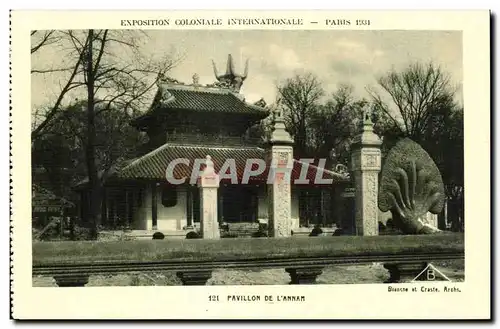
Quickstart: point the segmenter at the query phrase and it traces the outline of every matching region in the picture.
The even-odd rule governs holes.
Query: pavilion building
[[[106,179],[102,207],[102,224],[109,227],[127,226],[134,230],[170,232],[188,230],[198,225],[200,218],[200,189],[189,180],[196,160],[210,156],[218,173],[228,158],[235,160],[238,181],[222,178],[218,192],[218,223],[247,223],[268,222],[267,170],[250,178],[247,184],[240,184],[247,159],[267,159],[268,146],[260,139],[252,137],[249,131],[271,114],[262,101],[252,105],[246,101],[240,89],[247,76],[248,65],[243,76],[235,73],[232,59],[229,54],[226,74],[220,76],[214,66],[217,82],[211,85],[200,86],[197,75],[193,76],[193,83],[188,85],[169,78],[160,79],[156,95],[149,110],[131,122],[134,127],[148,135],[148,142],[138,146],[138,156],[122,164]],[[352,217],[352,198],[342,198],[345,188],[352,185],[348,173],[324,169],[295,159],[291,173],[291,204],[292,230],[297,230],[302,226],[320,225],[326,227],[345,222],[345,216]],[[183,184],[171,184],[167,179],[166,170],[170,163],[178,159],[189,159],[189,165],[177,164],[172,173],[176,179],[187,178]],[[294,181],[300,177],[302,170],[306,170],[310,184],[293,185]],[[319,171],[320,178],[333,180],[331,184],[314,184]],[[88,194],[82,189],[82,205],[88,204]],[[86,207],[82,207],[82,217],[85,218]]]

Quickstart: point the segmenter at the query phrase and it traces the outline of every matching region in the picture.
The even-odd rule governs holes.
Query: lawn
[[[122,241],[104,242],[82,241],[39,242],[33,243],[33,266],[41,266],[50,264],[87,263],[139,261],[143,262],[169,260],[182,261],[198,260],[209,261],[221,261],[230,260],[253,259],[328,257],[372,255],[455,252],[464,248],[463,234],[437,234],[435,235],[407,236],[361,236],[321,237],[261,238],[208,240],[201,239]]]
[[[277,239],[261,238],[211,240],[196,239],[192,240],[153,240],[106,242],[70,242],[66,241],[33,243],[33,265],[37,267],[78,264],[87,264],[91,266],[100,264],[136,262],[171,261],[186,261],[199,260],[207,262],[252,259],[281,259],[323,257],[360,256],[365,255],[386,255],[422,253],[436,254],[463,251],[463,235],[447,234],[420,236],[382,236],[364,237],[360,236],[322,237],[297,237]],[[290,278],[283,268],[269,269],[256,268],[243,270],[227,269],[217,269],[212,272],[212,278],[208,281],[208,285],[258,285],[289,284]],[[388,277],[388,271],[379,263],[364,265],[344,265],[326,266],[316,282],[324,284],[373,283],[383,283]],[[87,286],[181,285],[174,272],[148,272],[137,274],[91,275]],[[464,280],[464,260],[442,262],[434,264],[447,276],[453,280]],[[34,277],[33,286],[55,286],[53,279],[49,277]]]

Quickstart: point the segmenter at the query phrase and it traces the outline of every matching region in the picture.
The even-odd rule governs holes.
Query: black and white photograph
[[[467,198],[479,196],[468,189],[464,112],[469,111],[465,87],[465,32],[458,29],[376,29],[377,21],[363,14],[357,19],[341,15],[256,15],[231,14],[223,15],[140,15],[115,21],[111,29],[73,29],[30,29],[30,73],[25,98],[29,97],[30,115],[24,123],[31,150],[24,149],[25,180],[30,179],[31,199],[23,207],[31,206],[30,232],[22,232],[24,241],[31,236],[30,289],[63,293],[74,289],[80,294],[112,287],[143,289],[168,289],[196,286],[206,308],[231,307],[304,307],[318,303],[303,289],[341,288],[344,294],[359,287],[376,288],[381,298],[441,298],[470,293],[471,275],[465,237],[480,226],[465,208]],[[106,298],[108,293],[94,293],[93,298]]]
[[[461,241],[441,234],[464,231],[462,56],[461,31],[179,31],[68,30],[32,32],[32,157],[34,262],[51,260],[73,265],[75,254],[83,251],[88,240],[112,242],[87,259],[88,265],[114,257],[119,261],[164,260],[169,271],[126,273],[108,277],[103,263],[103,275],[92,275],[84,285],[272,284],[303,283],[379,283],[401,279],[398,268],[386,266],[368,253],[372,240],[367,243],[354,237],[383,235],[382,257],[397,256],[401,235],[416,235],[411,241],[418,244],[420,234],[434,234],[439,238],[418,252],[435,264],[443,279],[464,280],[464,261],[454,249]],[[372,263],[330,267],[321,250],[330,244],[356,263],[357,253]],[[292,261],[287,263],[288,268],[265,269],[243,261],[254,256],[263,257],[258,263],[273,266],[289,257],[307,256],[308,268],[301,268],[299,274]],[[176,271],[168,262],[187,259],[200,263],[200,272]],[[34,285],[67,284],[68,276],[54,277],[34,277]],[[212,270],[207,261],[216,256],[232,261]],[[419,259],[408,279],[413,279],[429,265]],[[449,244],[441,255],[433,253],[444,238]],[[179,241],[187,239],[210,240],[209,244]],[[154,239],[167,240],[163,245],[143,241]],[[287,257],[273,257],[295,248]],[[272,242],[272,238],[291,237],[287,240]]]

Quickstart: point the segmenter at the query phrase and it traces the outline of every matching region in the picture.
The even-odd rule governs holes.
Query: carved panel
[[[355,221],[357,233],[357,235],[361,235],[363,231],[363,201],[364,203],[363,196],[363,184],[362,175],[359,171],[355,176]]]
[[[288,165],[289,152],[278,152],[277,155],[278,163],[278,167],[286,167],[287,163]]]
[[[286,236],[290,236],[291,232],[291,190],[289,176],[282,172],[278,171],[275,175],[275,179],[269,186],[269,190],[270,202],[269,206],[270,218],[270,235],[274,237]],[[291,165],[292,157],[292,147],[273,147],[271,155],[274,161],[273,164],[280,168],[287,168],[287,166]]]
[[[276,195],[274,196],[275,208],[274,212],[275,220],[275,236],[289,236],[291,228],[291,215],[290,184],[282,180],[281,182],[275,183],[275,187]]]
[[[202,214],[200,225],[201,229],[202,237],[206,239],[216,239],[220,238],[220,234],[218,229],[217,212],[217,188],[209,188],[205,187],[201,189],[200,210]]]
[[[361,170],[380,170],[381,166],[381,154],[380,150],[374,149],[369,149],[367,150],[362,150],[361,158],[361,162],[362,166]]]
[[[363,192],[364,196],[363,215],[364,219],[363,230],[363,235],[378,235],[378,217],[377,196],[378,183],[377,185],[378,178],[376,173],[371,173],[369,174],[365,174],[365,189]]]
[[[355,178],[355,215],[357,231],[357,235],[378,235],[378,208],[377,204],[378,192],[378,174],[375,172],[364,173],[358,172]]]

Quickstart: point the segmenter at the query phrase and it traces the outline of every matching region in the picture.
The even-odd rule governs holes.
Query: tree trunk
[[[95,140],[96,136],[95,123],[94,92],[94,86],[95,74],[93,64],[93,39],[94,35],[93,30],[89,30],[88,46],[87,51],[87,69],[87,107],[87,135],[86,156],[87,168],[89,180],[90,195],[89,218],[91,225],[91,234],[93,239],[97,238],[98,231],[98,227],[100,224],[100,181],[98,175],[95,159]]]

